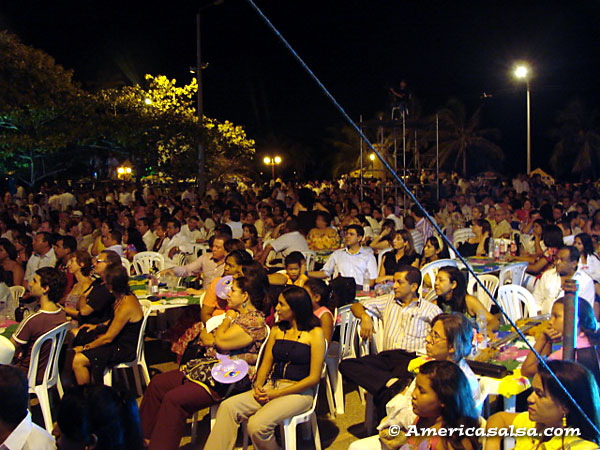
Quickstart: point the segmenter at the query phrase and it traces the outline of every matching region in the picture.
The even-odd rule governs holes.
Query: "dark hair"
[[[104,273],[104,278],[105,282],[112,294],[116,297],[119,295],[125,295],[132,294],[129,285],[129,274],[120,262],[116,264],[110,264],[106,269]]]
[[[67,282],[64,274],[59,270],[53,267],[44,267],[37,270],[36,274],[40,276],[40,283],[43,288],[48,287],[47,297],[52,302],[56,303],[63,297]]]
[[[405,277],[409,284],[417,284],[417,286],[421,286],[422,276],[421,271],[415,267],[408,265],[401,265],[397,269],[395,273],[402,272],[406,273]]]
[[[576,246],[570,245],[564,245],[560,247],[559,246],[559,250],[567,250],[569,253],[569,260],[571,263],[574,262],[578,262],[580,257],[580,253]]]
[[[135,227],[131,227],[127,229],[127,236],[128,238],[126,244],[130,244],[134,246],[137,252],[142,252],[147,250],[146,246],[143,240],[141,233]]]
[[[122,241],[122,234],[119,230],[113,229],[115,230],[111,230],[109,234],[113,240],[117,242],[118,245],[120,245]]]
[[[298,329],[301,331],[309,331],[320,325],[320,321],[313,315],[312,302],[308,293],[304,288],[296,286],[290,286],[283,290],[280,295],[283,296],[290,307],[294,315]],[[279,327],[283,330],[287,330],[292,325],[287,322],[280,322]]]
[[[473,223],[481,227],[482,229],[482,233],[483,235],[486,231],[491,237],[492,235],[491,225],[489,221],[485,219],[476,219],[472,221],[474,222]]]
[[[246,251],[246,247],[244,243],[239,239],[228,239],[228,240],[224,242],[224,247],[227,252],[230,253],[234,251]]]
[[[396,231],[396,224],[394,220],[390,219],[385,219],[382,224],[382,230],[385,228],[390,228],[391,231],[394,232]]]
[[[0,365],[0,421],[7,425],[16,426],[26,417],[29,403],[28,382],[26,374],[20,369],[12,365]]]
[[[149,228],[150,228],[152,224],[151,223],[148,217],[143,217],[139,219],[138,218],[138,222],[140,222],[145,226]]]
[[[547,225],[543,228],[542,239],[545,245],[550,248],[561,248],[564,244],[562,230],[558,226],[554,225]]]
[[[404,229],[395,232],[394,235],[400,235],[404,241],[408,243],[408,249],[405,250],[405,255],[413,255],[416,253],[414,247],[412,236],[410,232]],[[393,237],[392,240],[393,242]]]
[[[57,243],[58,241],[62,241],[63,243],[63,248],[68,249],[71,253],[77,250],[77,242],[75,238],[69,235],[64,235],[66,236],[61,236],[57,239]]]
[[[257,230],[254,224],[243,224],[242,228],[243,228],[247,229],[250,235],[250,245],[253,247],[257,245],[259,241],[259,238]]]
[[[219,224],[215,226],[215,230],[214,230],[216,234],[225,234],[229,236],[231,238],[233,233],[230,226],[225,224]]]
[[[479,427],[479,416],[476,410],[471,387],[466,376],[458,365],[449,361],[429,361],[420,367],[419,373],[429,378],[432,389],[436,394],[441,405],[442,426],[446,428]],[[457,450],[465,448],[462,444],[463,437],[459,433],[450,435],[447,439],[450,447]],[[478,448],[477,437],[467,437],[473,448]]]
[[[364,229],[362,226],[355,224],[350,224],[352,225],[348,225],[345,229],[346,233],[349,230],[355,230],[358,236],[360,237],[364,237]]]
[[[284,261],[285,267],[292,264],[297,264],[300,266],[302,265],[302,261],[306,260],[304,256],[301,252],[297,251],[293,251],[286,256]]]
[[[590,303],[585,299],[578,297],[578,329],[585,334],[591,344],[596,345],[600,344],[599,325],[595,316],[594,310]],[[564,306],[565,302],[565,297],[561,297],[552,304],[554,305],[559,304]]]
[[[315,198],[314,191],[308,188],[301,188],[298,193],[298,202],[308,210],[312,210],[315,203]]]
[[[45,242],[51,244],[52,242],[52,240],[51,233],[45,231],[41,231],[36,233],[36,236],[41,235],[43,238],[43,242]]]
[[[409,215],[405,215],[403,219],[403,222],[405,229],[411,230],[415,228],[415,221],[413,217]]]
[[[331,295],[331,290],[330,286],[321,279],[311,278],[305,282],[304,287],[309,290],[314,294],[320,297],[319,305],[322,306],[328,307]]]
[[[262,277],[255,275],[245,275],[234,280],[234,282],[242,291],[247,293],[251,303],[258,311],[263,311],[264,301],[267,294],[268,286],[268,277],[266,285]]]
[[[92,264],[92,259],[88,252],[84,250],[77,250],[73,253],[72,257],[76,258],[77,263],[82,265],[81,269],[81,273],[85,276],[89,276],[93,267]]]
[[[451,283],[456,281],[456,286],[451,291],[449,300],[439,297],[438,298],[438,304],[441,308],[445,304],[449,306],[452,311],[463,313],[467,312],[466,297],[467,292],[466,285],[466,281],[464,276],[459,269],[453,266],[445,266],[439,269],[438,274],[442,271],[448,274]]]
[[[252,262],[252,258],[248,252],[244,250],[234,250],[227,254],[226,259],[231,258],[235,260],[237,265],[243,266],[248,263]]]
[[[0,238],[0,245],[5,251],[8,255],[9,259],[10,259],[14,261],[18,258],[18,253],[15,247],[8,239],[4,238]]]
[[[316,215],[316,219],[317,218],[321,217],[326,223],[328,227],[329,226],[331,222],[331,217],[329,213],[324,211],[318,211]]]
[[[219,233],[212,236],[213,241],[216,239],[222,240],[224,245],[230,240],[232,239],[231,235],[226,234],[222,233]]]
[[[61,433],[71,440],[84,445],[91,443],[94,435],[98,440],[94,448],[109,450],[141,450],[143,442],[137,403],[133,397],[123,392],[119,392],[110,387],[102,385],[73,386],[65,393],[58,408],[57,421]]]
[[[575,239],[579,238],[583,246],[583,254],[587,259],[591,255],[598,258],[595,251],[593,242],[591,236],[587,233],[580,233],[575,236]]]
[[[235,222],[239,222],[241,217],[241,213],[240,208],[236,207],[234,207],[230,209],[230,221]]]
[[[589,370],[577,363],[571,361],[551,360],[546,362],[549,368],[557,377],[596,428],[600,428],[600,413],[599,409],[600,401],[597,384]],[[600,437],[578,410],[570,401],[543,364],[538,364],[538,373],[544,388],[555,401],[568,409],[566,420],[568,427],[579,429],[580,433],[579,438],[600,444]]]
[[[437,250],[435,251],[439,251],[438,255],[438,259],[445,259],[449,258],[449,252],[447,247],[444,241],[440,239],[439,239],[434,235],[435,236],[430,236],[426,241],[426,243],[429,243]],[[441,248],[440,245],[440,241],[441,243]]]
[[[111,250],[104,250],[100,253],[105,255],[106,264],[109,265],[117,264],[121,265],[122,263],[121,258],[115,251]]]
[[[181,223],[178,219],[171,217],[166,221],[168,226],[169,223],[172,223],[174,227],[174,228],[181,229]]]
[[[452,312],[450,313],[442,313],[433,318],[431,325],[432,328],[436,322],[441,321],[442,323],[448,344],[454,348],[454,359],[457,363],[471,353],[473,336],[473,324],[467,319],[465,315],[459,312]]]

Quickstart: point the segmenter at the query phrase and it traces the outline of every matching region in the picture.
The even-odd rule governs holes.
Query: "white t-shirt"
[[[545,271],[536,284],[533,293],[535,299],[539,310],[542,314],[547,314],[551,312],[552,305],[556,300],[564,295],[561,279],[555,268],[552,268]],[[577,281],[579,285],[579,297],[585,300],[593,306],[595,298],[595,292],[593,279],[582,270],[578,269],[573,276],[573,279]]]
[[[301,233],[297,231],[293,231],[282,235],[278,238],[274,240],[269,243],[275,252],[281,252],[285,257],[289,254],[294,251],[305,252],[309,251],[309,247],[305,238]]]

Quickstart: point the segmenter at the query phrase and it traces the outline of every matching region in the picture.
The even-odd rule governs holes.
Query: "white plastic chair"
[[[121,257],[121,261],[123,266],[126,270],[128,275],[131,275],[131,264],[127,258],[123,257]]]
[[[387,249],[380,250],[378,253],[377,257],[378,267],[378,272],[377,272],[379,275],[383,262],[384,258],[383,258],[385,254],[391,251],[393,251],[393,248],[385,248]]]
[[[499,277],[499,285],[503,286],[507,284],[522,285],[525,273],[528,266],[528,262],[520,262],[507,265],[500,270]]]
[[[430,280],[432,289],[434,285],[437,273],[441,267],[449,266],[458,267],[456,261],[449,259],[439,259],[441,260],[434,261],[430,263],[425,265],[421,270],[422,278],[420,287],[418,292],[422,293],[422,289],[423,285],[426,275],[428,275]]]
[[[17,306],[18,306],[19,301],[23,296],[25,292],[25,288],[22,286],[10,286],[9,289]]]
[[[314,270],[314,266],[316,257],[316,252],[311,250],[307,251],[303,251],[302,253],[306,261],[306,267],[308,271],[310,271]]]
[[[522,318],[537,316],[538,310],[537,304],[532,294],[525,288],[518,285],[510,284],[508,285],[500,286],[498,290],[498,301],[503,310],[507,313],[511,320],[516,321]]]
[[[143,375],[146,386],[150,383],[150,378],[148,368],[146,364],[144,350],[144,335],[147,322],[153,304],[148,300],[141,300],[140,303],[144,313],[139,333],[135,359],[133,361],[129,362],[120,363],[112,367],[106,368],[104,374],[104,384],[108,386],[112,386],[112,374],[115,369],[119,369],[134,368],[134,378],[136,385],[137,392],[143,394],[139,376],[139,372],[138,367],[141,367],[142,375]]]
[[[133,264],[136,274],[140,275],[145,274],[149,274],[154,265],[160,271],[164,270],[165,263],[163,255],[157,252],[140,252],[133,256]]]
[[[14,355],[15,351],[15,346],[10,340],[5,337],[0,335],[0,364],[10,364]]]
[[[69,328],[70,322],[65,322],[39,337],[33,344],[28,372],[29,393],[37,396],[43,416],[46,430],[51,434],[53,429],[53,423],[50,405],[49,395],[49,389],[56,386],[61,398],[63,394],[63,389],[61,384],[58,363],[60,354],[65,336]],[[41,349],[47,342],[50,347],[46,368],[45,368],[41,384],[37,384],[37,377],[39,366],[39,358]]]
[[[195,444],[197,437],[198,411],[195,411],[192,417],[191,430],[191,443]],[[267,325],[266,327],[267,333],[266,337],[258,352],[257,356],[256,369],[257,371],[262,358],[263,353],[270,335],[271,328]],[[210,429],[212,430],[214,426],[216,419],[216,415],[220,404],[215,404],[210,407]]]
[[[340,319],[340,331],[339,342],[332,342],[325,359],[327,368],[327,372],[333,392],[335,405],[337,414],[345,414],[344,404],[343,381],[339,369],[339,364],[344,359],[357,356],[355,348],[357,327],[359,320],[355,318],[350,309],[352,305],[344,305],[338,309],[338,316]]]
[[[470,277],[467,288],[467,292],[478,299],[488,311],[490,311],[493,301],[479,285],[474,277]],[[491,274],[482,274],[477,276],[480,281],[481,281],[494,297],[495,297],[499,282],[499,278]]]
[[[455,231],[453,235],[453,243],[455,247],[457,247],[461,244],[465,242],[470,238],[475,236],[475,235],[471,228],[460,228]]]

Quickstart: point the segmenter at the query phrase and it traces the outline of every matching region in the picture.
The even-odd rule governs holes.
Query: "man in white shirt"
[[[47,232],[38,232],[34,238],[32,245],[34,253],[32,254],[27,263],[24,279],[27,284],[31,282],[36,271],[43,267],[54,267],[56,263],[56,257],[51,242],[51,235]]]
[[[292,219],[285,224],[285,233],[276,239],[269,242],[265,247],[263,251],[257,259],[259,261],[264,264],[269,254],[272,250],[278,253],[282,253],[284,257],[294,251],[304,252],[308,252],[309,248],[305,237],[298,231],[299,229],[298,223]]]
[[[565,280],[572,279],[576,280],[579,285],[579,297],[589,302],[592,306],[594,305],[595,295],[594,283],[591,277],[577,267],[580,255],[579,250],[573,246],[564,246],[558,250],[555,267],[545,271],[535,286],[533,294],[537,304],[539,312],[543,314],[550,313],[552,305],[556,300],[564,295],[563,284]]]
[[[383,214],[385,218],[384,220],[386,219],[390,219],[394,221],[396,230],[400,230],[403,229],[403,222],[402,218],[398,217],[394,214],[394,210],[393,207],[387,204],[383,206]],[[381,225],[384,222],[382,221]]]
[[[354,278],[357,285],[361,287],[366,284],[373,286],[378,275],[377,270],[377,264],[374,256],[372,252],[360,246],[364,237],[364,230],[362,226],[358,225],[349,225],[345,230],[344,241],[346,248],[335,251],[329,258],[321,270],[309,272],[307,276],[317,278],[329,278],[336,274],[346,277]]]
[[[230,211],[230,220],[226,224],[231,228],[232,232],[232,237],[235,239],[240,239],[243,234],[243,230],[241,220],[241,212],[239,208],[233,207]]]
[[[199,228],[200,220],[197,216],[193,215],[188,218],[186,223],[181,228],[181,232],[186,238],[190,243],[194,243],[198,241],[202,237],[202,233]]]
[[[142,236],[142,238],[146,246],[147,251],[152,251],[155,242],[157,238],[150,228],[150,221],[146,217],[142,217],[136,222],[136,227]]]
[[[121,244],[122,240],[122,235],[120,231],[116,230],[111,230],[106,236],[102,238],[102,242],[104,245],[106,250],[114,251],[116,253],[121,257],[124,257],[124,253],[123,248]]]
[[[178,253],[185,253],[193,251],[192,245],[181,232],[181,225],[179,220],[172,218],[167,221],[166,233],[167,237],[160,250],[165,258],[165,264],[170,267],[176,265],[172,258]]]
[[[45,430],[32,422],[28,407],[29,398],[27,377],[24,372],[14,366],[8,365],[0,365],[0,450],[54,450],[56,446],[54,437]]]

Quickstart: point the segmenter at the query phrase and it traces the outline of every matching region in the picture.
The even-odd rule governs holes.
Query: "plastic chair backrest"
[[[267,329],[267,334],[265,339],[261,345],[261,346],[257,355],[256,366],[255,366],[257,371],[262,361],[262,357],[267,343],[270,335],[271,329],[268,325],[265,325],[266,331]]]
[[[467,240],[475,235],[471,228],[460,228],[455,231],[453,235],[453,243],[455,247],[457,247],[462,243],[466,242]]]
[[[421,269],[422,278],[420,287],[418,292],[422,292],[423,283],[426,275],[428,275],[433,289],[438,270],[442,267],[449,266],[457,267],[456,261],[449,259],[441,259],[427,264]]]
[[[66,322],[41,335],[35,342],[31,350],[31,354],[28,372],[28,380],[31,391],[37,384],[37,377],[39,366],[39,356],[43,345],[50,341],[50,349],[47,362],[44,373],[43,382],[49,387],[56,385],[59,378],[59,371],[58,362],[60,353],[70,322]]]
[[[467,288],[467,292],[471,295],[477,297],[484,307],[489,311],[493,303],[492,299],[491,299],[479,285],[474,277],[471,276],[469,280]],[[491,293],[495,297],[499,282],[499,278],[494,275],[490,274],[482,274],[477,276],[477,277],[485,286]]]
[[[310,271],[314,270],[314,266],[316,257],[316,253],[314,251],[310,250],[308,251],[303,251],[302,253],[306,261],[306,266],[308,271]]]
[[[0,364],[10,364],[14,355],[15,351],[15,347],[11,341],[4,336],[0,335]]]
[[[126,270],[128,275],[131,275],[131,264],[127,258],[123,257],[121,257],[121,261],[123,266]]]
[[[536,316],[538,314],[538,310],[536,302],[532,294],[525,288],[518,285],[510,284],[508,285],[500,286],[498,290],[498,301],[500,305],[511,319],[511,320],[515,321],[523,318]]]
[[[378,266],[378,274],[380,273],[383,262],[383,258],[385,254],[393,250],[393,248],[387,248],[383,250],[381,250],[379,251],[377,256]]]
[[[21,298],[22,298],[25,292],[25,288],[22,286],[12,286],[8,289],[10,290],[13,297],[13,300],[16,302],[17,306],[20,299]]]
[[[502,286],[508,284],[518,285],[522,285],[525,273],[528,266],[528,262],[520,262],[518,263],[510,264],[504,267],[500,270],[499,277],[499,285]]]
[[[339,361],[347,357],[354,356],[355,352],[354,349],[354,345],[358,321],[351,312],[351,305],[345,305],[338,308],[338,315],[340,318],[340,346]]]
[[[150,315],[152,306],[152,302],[148,300],[139,300],[140,304],[142,307],[144,313],[141,326],[137,345],[136,358],[138,361],[142,359],[144,351],[144,338],[145,330],[149,315]]]
[[[157,252],[140,252],[135,255],[133,259],[133,264],[137,275],[149,274],[155,263],[159,271],[164,270],[164,259],[163,255]]]

